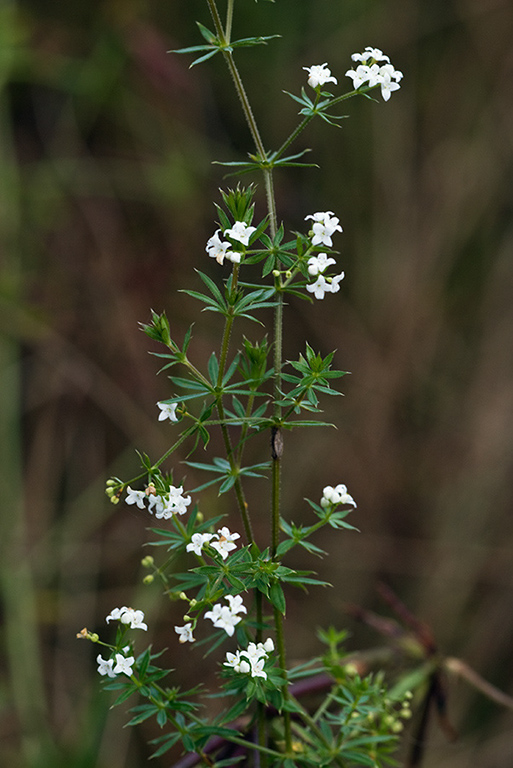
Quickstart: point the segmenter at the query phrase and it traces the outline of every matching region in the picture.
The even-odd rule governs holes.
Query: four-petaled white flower
[[[211,545],[221,555],[224,561],[228,556],[230,552],[238,546],[233,542],[241,536],[237,533],[231,533],[228,528],[225,526],[218,530],[219,540],[217,541],[213,541]]]
[[[248,246],[250,237],[251,237],[252,233],[256,231],[256,228],[252,226],[248,226],[244,221],[236,221],[233,226],[233,227],[224,231],[224,235],[243,244],[244,246]],[[240,261],[240,254],[239,259]]]
[[[132,490],[130,486],[128,486],[127,489],[126,503],[130,505],[135,504],[141,509],[144,509],[144,503],[146,496],[144,491]]]
[[[133,673],[132,667],[135,662],[134,656],[126,657],[119,653],[115,654],[116,665],[113,670],[114,674],[118,674],[122,673],[130,677]]]
[[[193,552],[199,556],[202,554],[202,549],[205,544],[209,542],[215,537],[217,538],[217,534],[203,533],[194,533],[191,538],[191,542],[186,546],[186,552]]]
[[[325,271],[328,266],[336,263],[335,259],[328,257],[326,253],[319,253],[319,254],[308,259],[308,273],[313,276],[315,276]]]
[[[264,670],[265,658],[261,658],[252,662],[251,663],[251,677],[262,677],[263,679],[267,679],[267,674]]]
[[[400,87],[399,83],[395,80],[391,79],[390,75],[384,75],[381,81],[381,93],[382,97],[385,101],[389,100],[392,92],[399,89]]]
[[[353,498],[347,491],[347,487],[343,484],[340,484],[334,487],[326,486],[323,490],[323,495],[319,504],[324,508],[334,505],[342,504],[346,505],[348,504],[357,507],[357,505]]]
[[[229,606],[223,606],[220,604],[215,604],[212,610],[207,612],[204,614],[205,618],[209,618],[213,623],[214,627],[222,629],[231,637],[234,633],[234,628],[241,620],[242,618],[231,612]]]
[[[113,670],[113,666],[114,662],[113,659],[104,660],[101,655],[97,655],[98,670],[99,674],[103,676],[106,675],[112,678],[116,676]]]
[[[327,281],[324,275],[320,274],[315,282],[306,286],[307,291],[314,294],[315,298],[323,300],[325,293],[331,293],[331,285]]]
[[[244,605],[240,596],[227,595],[226,598],[230,606],[224,606],[220,603],[216,603],[210,611],[205,612],[204,617],[210,619],[216,628],[222,628],[231,637],[234,633],[234,628],[240,622],[242,617],[238,616],[239,612],[247,613],[247,609]]]
[[[342,272],[340,274],[327,278],[330,285],[330,289],[331,293],[335,293],[339,291],[340,287],[339,283],[344,279],[346,273]]]
[[[124,606],[122,607],[113,609],[110,614],[106,618],[106,622],[108,623],[112,620],[118,620],[124,624],[130,624],[130,629],[140,629],[147,630],[148,628],[146,623],[144,623],[144,613],[140,610],[135,610],[129,607]]]
[[[178,405],[177,403],[168,403],[160,401],[157,404],[161,411],[157,420],[162,421],[168,419],[173,422],[178,422],[178,418],[176,414],[176,410]]]
[[[308,77],[307,82],[312,88],[316,88],[330,82],[337,84],[337,79],[331,75],[331,72],[326,63],[320,65],[313,65],[309,67],[304,67],[302,68],[308,72]]]
[[[173,627],[179,636],[179,642],[182,643],[191,642],[195,642],[195,638],[193,637],[192,630],[192,623],[188,621],[183,627],[177,626]]]
[[[312,238],[312,245],[324,244],[331,248],[332,244],[332,235],[337,231],[343,231],[338,218],[330,211],[325,212],[319,212],[306,216],[304,220],[311,219],[314,221],[312,228],[313,235]]]
[[[235,263],[240,262],[240,254],[228,250],[232,247],[230,243],[226,241],[221,241],[218,233],[222,232],[218,228],[213,236],[207,242],[206,250],[209,256],[216,259],[217,262],[221,265],[223,264],[224,258],[226,258]]]
[[[243,603],[242,597],[239,595],[234,596],[232,595],[226,595],[226,599],[229,603],[229,606],[232,613],[237,614],[241,612],[247,613],[247,610]]]

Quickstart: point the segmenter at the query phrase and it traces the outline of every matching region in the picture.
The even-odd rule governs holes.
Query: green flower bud
[[[147,574],[143,579],[143,584],[148,585],[154,582],[154,576],[151,574]]]
[[[154,559],[151,555],[147,555],[142,559],[141,564],[143,567],[148,568],[152,567],[154,564]]]

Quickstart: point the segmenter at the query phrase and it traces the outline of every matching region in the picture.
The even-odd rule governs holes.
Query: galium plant
[[[267,211],[262,220],[255,216],[255,185],[221,191],[214,230],[197,262],[215,260],[216,278],[198,268],[203,290],[185,290],[207,310],[223,316],[224,326],[219,350],[212,354],[204,371],[195,362],[192,327],[181,341],[174,339],[165,313],[153,312],[143,331],[164,348],[157,354],[170,381],[171,397],[157,404],[159,421],[168,421],[175,434],[173,445],[157,461],[141,453],[142,472],[127,481],[111,477],[106,486],[111,502],[134,505],[161,523],[151,531],[170,554],[162,565],[148,555],[142,562],[149,570],[145,583],[161,582],[168,597],[181,598],[187,607],[173,642],[208,646],[208,653],[221,646],[224,656],[218,667],[220,692],[226,701],[223,712],[210,719],[200,708],[207,695],[200,686],[186,692],[168,681],[172,673],[158,662],[163,652],[138,649],[140,631],[148,630],[142,611],[125,606],[113,609],[105,620],[118,629],[105,640],[85,629],[78,634],[104,647],[97,657],[98,673],[106,679],[106,689],[118,691],[117,704],[138,692],[146,702],[133,707],[130,725],[154,716],[164,732],[154,743],[156,756],[176,747],[197,755],[197,762],[210,766],[245,764],[265,767],[381,765],[393,749],[404,718],[410,715],[408,695],[395,700],[386,695],[382,675],[361,678],[342,650],[345,633],[330,629],[319,633],[327,651],[308,662],[294,667],[287,661],[285,619],[289,589],[327,585],[313,571],[297,570],[287,564],[287,554],[296,546],[318,556],[325,554],[315,542],[315,532],[328,525],[340,534],[355,528],[346,520],[357,504],[340,478],[328,478],[316,501],[307,500],[311,522],[298,526],[289,517],[279,483],[285,458],[283,432],[322,426],[320,399],[339,394],[334,384],[345,373],[333,367],[334,351],[323,357],[307,343],[296,360],[284,361],[282,349],[285,298],[292,295],[313,303],[339,291],[345,273],[338,268],[334,241],[343,231],[334,211],[304,212],[305,231],[290,233],[278,216],[273,183],[275,169],[302,165],[303,150],[287,152],[314,117],[338,126],[337,106],[351,98],[379,93],[386,102],[403,78],[380,49],[369,47],[351,57],[354,66],[344,72],[353,88],[337,96],[338,81],[326,64],[306,66],[307,80],[299,95],[289,94],[300,106],[299,123],[276,151],[266,150],[234,60],[235,49],[267,43],[269,36],[232,40],[234,0],[228,0],[223,21],[216,0],[207,0],[214,30],[197,23],[205,42],[177,52],[200,54],[193,65],[219,54],[226,60],[255,146],[245,161],[224,164],[236,173],[258,172],[263,178]],[[208,449],[212,431],[220,431],[225,455],[186,463],[209,478],[197,489],[187,489],[167,463],[184,442],[189,450]],[[268,507],[270,541],[256,541],[252,524],[253,505],[248,503],[245,491],[246,478],[267,477],[271,486],[255,504],[259,515]],[[275,314],[272,343],[265,335],[255,341],[235,335],[241,318],[259,323],[262,310]],[[244,463],[246,443],[264,433],[270,434],[270,454],[254,465]],[[201,490],[214,485],[226,500],[226,514],[211,517],[201,502]],[[303,693],[315,691],[319,697],[313,710],[302,702]],[[255,284],[255,264],[261,276]],[[188,570],[177,572],[184,561]]]

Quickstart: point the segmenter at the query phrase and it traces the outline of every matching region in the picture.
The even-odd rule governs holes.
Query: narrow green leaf
[[[216,387],[219,371],[219,365],[216,354],[215,352],[212,352],[208,364],[208,371],[212,385]]]
[[[270,601],[277,609],[281,613],[285,616],[286,610],[286,602],[284,593],[282,588],[279,582],[274,582],[271,586],[269,594]]]

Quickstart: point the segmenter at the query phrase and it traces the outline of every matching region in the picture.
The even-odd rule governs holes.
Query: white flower
[[[387,75],[382,77],[381,84],[381,94],[384,100],[387,101],[389,100],[392,92],[399,89],[400,87],[399,83],[391,79],[390,76]]]
[[[119,653],[115,654],[116,665],[113,670],[114,674],[118,674],[122,673],[130,677],[133,673],[132,667],[136,659],[132,656],[126,657]]]
[[[257,644],[250,642],[246,651],[242,651],[242,654],[247,656],[251,664],[263,658],[265,659],[267,657],[267,653],[262,643]]]
[[[374,59],[374,61],[383,61],[390,62],[389,57],[383,54],[383,53],[380,49],[367,46],[362,54],[355,53],[350,56],[353,61],[360,61],[364,62],[370,59]]]
[[[147,630],[148,628],[146,623],[144,623],[144,615],[143,611],[139,610],[135,610],[131,608],[126,608],[120,617],[120,622],[124,624],[130,624],[130,629],[140,629]]]
[[[237,533],[236,532],[232,534],[226,526],[218,530],[219,540],[211,543],[211,545],[222,557],[224,561],[227,558],[230,551],[234,550],[238,546],[233,542],[241,536]]]
[[[331,75],[331,72],[326,63],[319,65],[313,65],[310,67],[303,67],[303,69],[307,71],[309,75],[307,81],[312,88],[316,88],[323,85],[328,82],[332,82],[337,84],[337,79]]]
[[[241,653],[238,649],[235,654],[228,652],[226,653],[226,657],[227,661],[222,664],[225,666],[232,667],[236,672],[246,674],[250,671],[251,668],[249,663],[245,660],[241,658]]]
[[[262,677],[263,679],[267,679],[267,675],[264,670],[265,658],[261,658],[251,662],[251,677]]]
[[[331,293],[337,293],[340,289],[339,283],[343,280],[345,276],[344,272],[339,274],[332,277],[328,278],[328,281],[330,285],[330,289]]]
[[[199,556],[202,554],[202,549],[205,544],[211,541],[211,539],[218,536],[216,534],[204,533],[194,533],[191,538],[191,542],[186,546],[186,552],[193,552]]]
[[[135,610],[124,605],[123,607],[113,609],[110,614],[106,618],[106,622],[108,623],[112,620],[118,620],[124,624],[130,624],[130,629],[140,629],[147,630],[147,626],[144,622],[144,613],[140,610]]]
[[[110,614],[106,617],[106,622],[109,623],[111,619],[112,620],[119,620],[123,612],[127,610],[125,606],[121,608],[116,608],[112,610]]]
[[[254,226],[249,226],[244,222],[240,221],[236,221],[232,228],[225,230],[224,235],[229,237],[241,243],[248,247],[250,235],[257,230]],[[239,262],[240,260],[240,254],[239,256]]]
[[[213,622],[214,627],[222,629],[230,636],[233,636],[235,627],[241,620],[242,618],[231,612],[229,606],[223,606],[219,603],[213,606],[213,610],[205,613],[204,617],[209,619]]]
[[[398,82],[403,78],[403,73],[397,69],[396,71],[392,64],[387,64],[380,67],[380,74],[384,77],[388,76]]]
[[[106,675],[112,678],[116,676],[113,670],[113,663],[114,663],[112,659],[104,660],[101,655],[98,655],[97,658],[98,667],[98,671],[102,676]]]
[[[325,294],[331,292],[331,287],[324,276],[320,274],[315,282],[311,284],[306,285],[307,291],[314,294],[315,298],[319,299],[323,299]]]
[[[243,613],[247,613],[247,610],[243,603],[242,597],[239,595],[234,596],[232,595],[226,595],[226,599],[229,603],[230,610],[234,614]]]
[[[340,484],[335,487],[327,486],[323,490],[323,494],[320,503],[323,508],[333,505],[343,504],[346,505],[348,504],[357,507],[356,503],[351,495],[347,492],[347,488],[344,484]]]
[[[328,211],[326,212],[318,212],[314,214],[306,216],[304,220],[311,219],[314,221],[312,228],[313,235],[312,240],[312,245],[317,245],[322,243],[330,247],[332,246],[332,240],[331,238],[335,231],[343,231],[339,223],[339,219],[333,215],[333,212]]]
[[[272,639],[273,638],[267,638],[267,639],[262,645],[267,654],[273,651],[274,651],[274,643]]]
[[[146,495],[144,491],[132,490],[130,486],[128,486],[127,489],[126,503],[130,505],[135,504],[141,509],[144,509],[144,502]]]
[[[233,636],[235,626],[241,621],[241,617],[236,614],[241,613],[247,613],[247,609],[244,605],[240,596],[227,595],[225,599],[229,602],[229,606],[224,606],[220,603],[216,603],[213,607],[211,611],[207,611],[203,617],[210,619],[216,628],[224,629],[229,636]]]
[[[313,276],[315,276],[325,271],[328,266],[336,263],[335,259],[328,257],[326,253],[319,253],[318,255],[313,257],[309,258],[308,263],[308,273]]]
[[[216,603],[213,607],[211,611],[206,612],[204,615],[205,618],[209,618],[215,625],[216,621],[221,617],[221,612],[223,607],[221,603]]]
[[[219,264],[222,265],[225,257],[233,261],[238,257],[239,262],[240,260],[240,255],[234,253],[227,250],[232,247],[228,241],[222,242],[219,237],[220,229],[218,229],[212,237],[207,242],[206,250],[209,256],[216,259]]]
[[[161,421],[168,419],[173,422],[178,422],[178,418],[176,415],[176,411],[178,404],[176,403],[157,402],[157,406],[161,409],[161,413],[159,415],[158,420]]]
[[[367,76],[369,68],[364,65],[360,65],[355,69],[350,69],[346,71],[345,75],[349,77],[353,80],[353,88],[356,90],[361,86],[367,81]]]
[[[164,503],[161,495],[153,494],[148,495],[148,509],[150,513],[154,514],[154,506],[156,509],[155,515],[160,518],[164,505]]]
[[[173,627],[179,636],[179,642],[182,643],[191,642],[195,642],[195,638],[193,636],[191,627],[193,623],[189,622],[182,627],[178,626]]]

